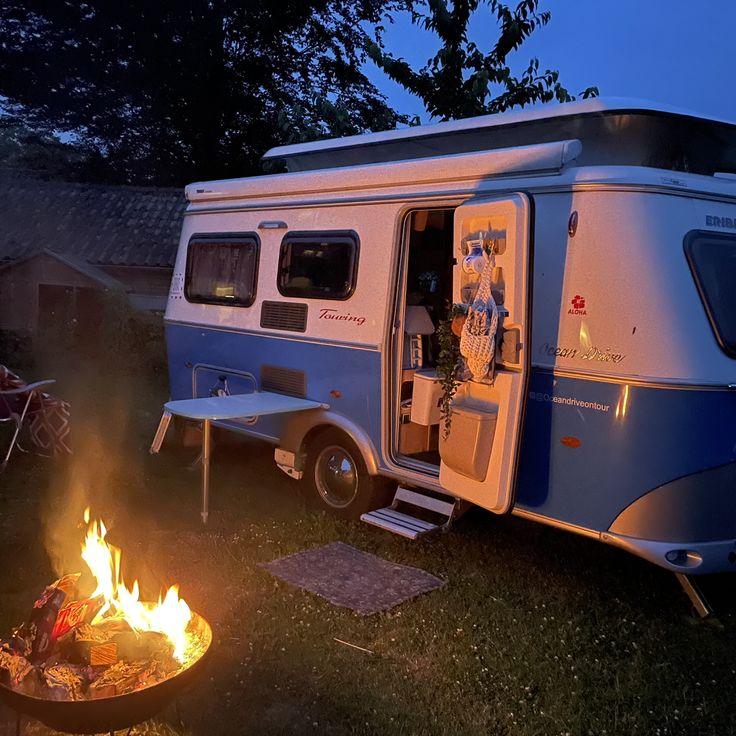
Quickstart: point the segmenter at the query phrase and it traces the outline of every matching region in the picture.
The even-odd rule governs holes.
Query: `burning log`
[[[0,648],[0,681],[7,686],[19,691],[32,695],[38,691],[40,682],[39,674],[36,669],[23,655],[16,653],[4,648]]]
[[[110,697],[127,693],[136,689],[141,685],[145,685],[148,679],[155,669],[155,663],[149,662],[138,662],[132,663],[118,662],[106,670],[100,677],[90,684],[90,698]]]
[[[91,647],[89,653],[89,665],[110,665],[116,663],[118,659],[117,645],[110,641],[109,643],[101,644]]]
[[[80,623],[55,640],[49,634],[56,622],[44,614],[44,630],[32,625],[20,627],[11,641],[4,643],[0,649],[0,683],[16,691],[51,700],[73,700],[105,698],[123,694],[162,681],[182,670],[185,665],[174,656],[174,645],[164,633],[156,631],[136,631],[123,619],[108,619],[98,624]],[[47,646],[33,647],[39,636],[43,636]],[[47,599],[57,601],[59,597],[47,590]],[[46,658],[38,662],[38,654],[45,651]]]
[[[44,669],[43,676],[45,687],[44,697],[50,696],[52,699],[75,700],[80,700],[83,696],[83,689],[84,685],[82,677],[69,665],[64,664],[57,664]]]
[[[128,590],[120,576],[120,552],[107,544],[105,524],[93,522],[89,527],[81,555],[96,579],[97,587],[90,597],[78,597],[77,590],[80,574],[67,575],[46,588],[34,605],[27,623],[17,628],[9,641],[0,644],[0,684],[15,691],[49,700],[94,700],[122,695],[156,684],[181,672],[202,655],[210,643],[200,641],[198,631],[189,627],[193,616],[174,585],[157,605],[140,602],[137,582]]]
[[[110,635],[97,627],[83,623],[73,628],[58,640],[59,651],[65,659],[72,663],[93,665],[102,664],[112,664],[118,661],[116,644],[110,640]]]
[[[138,633],[131,631],[118,633],[113,636],[113,641],[117,646],[120,659],[128,661],[139,659],[155,659],[163,662],[173,659],[173,646],[166,636],[160,632],[151,631]]]

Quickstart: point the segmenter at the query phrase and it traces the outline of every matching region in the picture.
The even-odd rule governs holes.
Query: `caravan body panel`
[[[708,494],[692,481],[683,491],[674,482],[736,463],[736,363],[718,345],[685,257],[684,242],[689,232],[707,229],[716,217],[725,222],[736,217],[735,205],[651,192],[601,190],[537,198],[537,235],[535,248],[533,354],[517,496],[517,510],[603,534],[605,540],[677,570],[664,556],[681,543],[704,543],[703,562],[691,572],[731,569],[736,535],[736,513],[724,517],[723,508],[736,505],[734,491],[720,476],[710,475]],[[570,211],[579,213],[576,236],[560,236],[561,218]],[[654,512],[660,517],[669,498],[671,534],[668,538]],[[655,491],[659,503],[642,502]],[[647,546],[648,541],[661,542],[661,548]],[[567,197],[569,206],[559,206]]]
[[[696,572],[733,569],[736,526],[724,511],[733,508],[732,473],[736,457],[736,364],[718,345],[683,250],[687,233],[700,230],[736,233],[736,181],[640,167],[569,167],[578,147],[565,141],[513,152],[497,151],[313,171],[264,178],[192,185],[166,316],[172,398],[186,398],[207,391],[207,382],[221,369],[239,386],[262,386],[264,364],[304,374],[307,397],[331,405],[314,420],[344,427],[360,447],[369,469],[412,484],[442,491],[438,473],[400,463],[390,440],[391,417],[389,347],[397,343],[393,321],[401,238],[407,211],[420,207],[458,207],[470,199],[524,193],[532,204],[531,275],[531,341],[523,346],[530,363],[513,512],[597,537],[674,570]],[[327,232],[354,231],[360,243],[357,282],[348,300],[300,299],[279,294],[276,277],[282,238],[289,231]],[[189,303],[184,293],[188,245],[192,235],[205,233],[254,233],[261,242],[256,298],[249,308]],[[286,447],[297,466],[309,419],[268,418],[228,426]],[[262,327],[263,303],[307,305],[303,331]],[[693,551],[684,561],[671,553]]]

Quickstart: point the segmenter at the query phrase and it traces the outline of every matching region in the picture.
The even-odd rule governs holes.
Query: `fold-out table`
[[[297,397],[262,391],[248,394],[243,394],[186,399],[167,402],[150,449],[152,455],[159,452],[173,415],[200,421],[202,425],[202,439],[201,516],[203,525],[207,523],[209,511],[209,483],[211,446],[210,433],[212,421],[232,419],[244,419],[273,414],[278,414],[325,408],[330,408],[327,404]]]

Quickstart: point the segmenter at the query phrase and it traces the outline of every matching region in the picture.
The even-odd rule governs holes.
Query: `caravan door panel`
[[[441,441],[440,483],[447,492],[497,513],[506,513],[512,506],[527,374],[527,352],[529,324],[528,291],[530,204],[526,196],[520,193],[502,198],[473,200],[456,209],[454,228],[455,264],[453,278],[453,297],[456,304],[471,302],[477,276],[463,268],[463,261],[470,247],[483,240],[484,248],[494,251],[495,263],[492,290],[499,309],[499,321],[496,337],[496,358],[494,379],[475,380],[471,378],[461,381],[454,399],[450,432]]]

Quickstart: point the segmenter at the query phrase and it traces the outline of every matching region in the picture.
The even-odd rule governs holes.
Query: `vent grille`
[[[299,303],[292,303],[268,301],[264,301],[262,305],[260,324],[261,327],[288,331],[305,332],[307,321],[307,305]]]
[[[307,394],[306,375],[303,371],[271,365],[263,365],[261,368],[261,384],[262,390],[290,395],[305,398]]]

